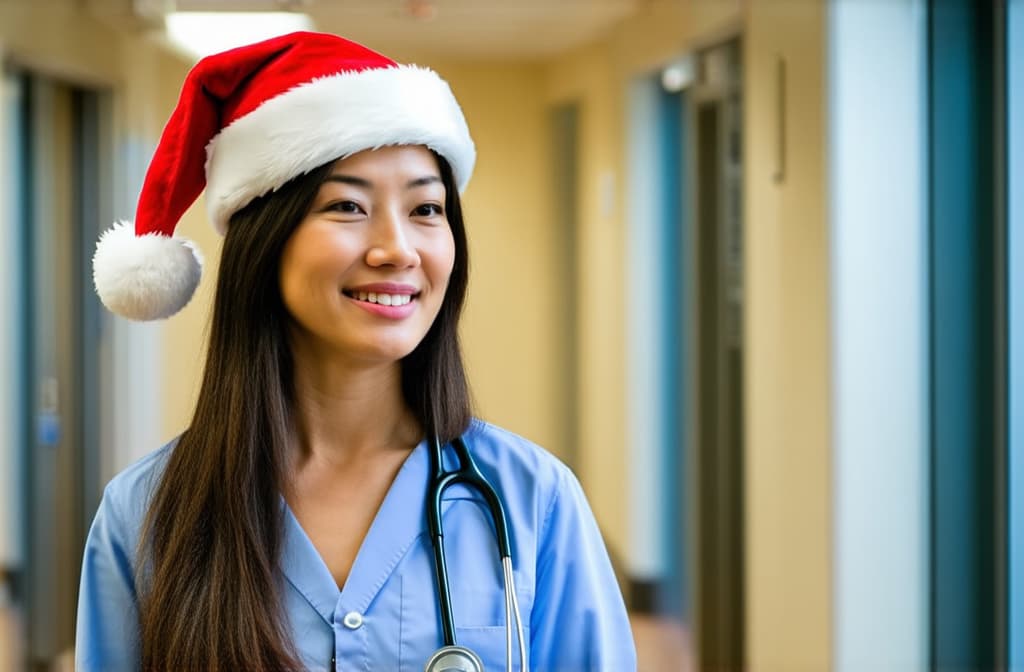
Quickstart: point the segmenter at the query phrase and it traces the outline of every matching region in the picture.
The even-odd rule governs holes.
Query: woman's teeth
[[[400,306],[408,304],[412,299],[412,295],[402,294],[391,294],[368,292],[353,292],[351,295],[358,300],[388,306]]]

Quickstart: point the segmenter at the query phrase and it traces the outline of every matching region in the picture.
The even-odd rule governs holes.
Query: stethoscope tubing
[[[496,491],[479,470],[461,437],[455,438],[451,443],[458,463],[454,471],[446,471],[443,464],[442,445],[436,437],[431,442],[430,458],[431,478],[427,496],[427,526],[433,545],[437,588],[443,638],[445,647],[457,647],[453,614],[444,549],[444,536],[441,518],[441,502],[444,491],[449,487],[461,483],[476,489],[484,498],[494,523],[497,544],[502,565],[505,600],[506,624],[506,653],[507,669],[511,671],[512,651],[512,625],[514,621],[518,641],[521,669],[526,669],[526,653],[521,616],[515,589],[510,538],[504,510]]]

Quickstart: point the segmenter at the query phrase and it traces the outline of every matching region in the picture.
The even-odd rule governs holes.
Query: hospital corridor
[[[104,507],[128,486],[113,479],[210,417],[202,400],[220,390],[218,365],[247,383],[225,408],[253,409],[266,384],[258,349],[214,347],[227,322],[213,311],[219,276],[266,279],[286,311],[293,239],[274,238],[280,266],[237,255],[225,228],[284,211],[313,177],[331,189],[373,190],[364,176],[322,172],[395,145],[431,158],[432,177],[403,182],[403,189],[441,189],[438,201],[406,208],[417,240],[441,240],[427,218],[446,215],[454,251],[442,283],[330,287],[337,300],[362,304],[366,320],[415,316],[439,285],[436,324],[426,321],[413,344],[387,361],[399,407],[443,389],[421,353],[447,337],[461,352],[473,420],[464,436],[433,442],[419,433],[373,497],[348,564],[327,560],[339,548],[314,534],[313,515],[282,485],[283,529],[264,555],[281,559],[286,595],[266,598],[290,619],[304,607],[334,645],[302,668],[330,670],[610,670],[651,672],[1024,672],[1024,0],[0,0],[0,672],[103,670],[94,633],[125,625],[123,646],[138,662],[134,583],[150,578],[131,558],[161,559],[141,543],[108,559],[134,591],[113,617],[83,598],[112,592],[88,567],[117,516]],[[192,300],[139,322],[101,303],[98,241],[118,221],[137,243],[136,217],[166,209],[144,199],[202,187],[180,200],[169,227],[203,266]],[[329,73],[373,84],[341,89],[348,98],[300,99],[290,79],[257,105],[248,104],[275,60],[289,51],[310,84],[324,83],[316,41],[354,50],[364,71]],[[396,572],[357,607],[318,604],[298,573],[326,576],[331,592],[374,564]],[[325,207],[310,194],[297,222],[326,212],[349,231],[371,210],[355,197]],[[301,423],[271,404],[253,442],[276,446]],[[234,49],[232,100],[222,79],[191,80],[201,59]],[[428,496],[396,501],[394,491],[430,449]],[[258,490],[235,492],[199,468],[193,480],[229,509]],[[395,614],[394,657],[374,654],[375,616]],[[163,142],[213,123],[188,157],[166,156]],[[188,511],[189,477],[153,511]],[[149,528],[175,541],[174,518],[137,509]],[[215,110],[183,134],[172,127],[187,105]],[[413,539],[398,555],[372,554],[371,535],[397,546],[403,530]],[[301,378],[302,351],[292,342],[279,379]],[[225,304],[242,312],[262,295],[256,281]],[[441,655],[457,635],[479,667]],[[269,119],[307,142],[292,157]],[[431,427],[457,403],[427,399]],[[371,345],[389,353],[398,331],[379,328]],[[233,137],[235,183],[217,176]],[[260,483],[282,484],[278,453]],[[224,412],[225,437],[251,417]],[[295,561],[296,535],[319,564]],[[370,78],[404,72],[394,92]],[[188,160],[200,176],[172,181]],[[449,461],[462,471],[445,497]],[[350,134],[365,144],[322,147]],[[461,314],[446,302],[465,289]],[[239,327],[232,339],[264,343]],[[257,45],[288,44],[267,56]],[[323,126],[308,110],[339,120]],[[279,396],[299,409],[305,396]],[[145,627],[164,627],[150,610]]]

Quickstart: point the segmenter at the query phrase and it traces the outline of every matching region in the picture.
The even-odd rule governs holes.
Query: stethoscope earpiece
[[[472,651],[462,646],[445,646],[437,651],[427,662],[424,668],[425,672],[483,672],[484,668],[481,659]]]

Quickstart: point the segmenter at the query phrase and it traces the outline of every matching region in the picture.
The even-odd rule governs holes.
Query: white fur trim
[[[136,236],[133,223],[121,221],[101,235],[93,260],[93,277],[96,290],[105,306],[113,312],[133,320],[146,321],[166,318],[176,313],[188,303],[200,280],[202,268],[202,256],[190,241],[156,234]]]
[[[330,161],[368,149],[392,145],[425,145],[445,157],[451,164],[460,193],[468,183],[475,161],[475,148],[462,113],[447,83],[434,71],[416,66],[401,65],[324,77],[295,88],[269,100],[223,129],[207,146],[206,187],[207,210],[214,227],[223,235],[231,215],[255,198],[281,187],[288,181]]]

